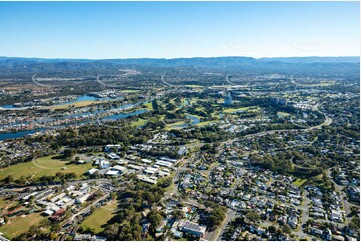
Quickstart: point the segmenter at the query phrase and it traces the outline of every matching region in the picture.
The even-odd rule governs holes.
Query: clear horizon
[[[32,58],[83,59],[119,59],[142,58],[162,58],[166,59],[204,57],[220,57],[235,56],[259,58],[304,57],[360,57],[360,2],[0,2],[0,56]]]
[[[190,58],[218,58],[237,57],[241,57],[258,59],[262,59],[271,58],[269,59],[276,58],[349,58],[347,57],[354,58],[361,58],[361,56],[285,56],[287,57],[283,56],[261,57],[241,56],[211,56],[205,57],[201,56],[187,57],[175,57],[171,58],[157,57],[141,57],[131,58],[133,57],[127,58],[80,58],[74,57],[76,58],[58,57],[49,57],[51,58],[43,57],[34,57],[14,56],[0,56],[0,58],[18,58],[39,59],[57,59],[78,60],[105,60],[126,59],[165,59],[169,60],[173,59]]]

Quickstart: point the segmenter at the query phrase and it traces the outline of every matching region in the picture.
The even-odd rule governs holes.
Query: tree
[[[69,158],[77,154],[77,153],[76,149],[72,148],[68,148],[70,149],[65,149],[63,154],[65,158]]]
[[[55,240],[57,237],[58,236],[57,233],[51,232],[50,235],[50,239],[51,241],[55,241]]]
[[[171,214],[174,218],[178,219],[182,219],[184,215],[183,211],[182,211],[178,209],[174,210],[173,210]]]
[[[7,224],[9,220],[8,216],[5,214],[4,216],[4,220],[5,224]]]
[[[153,110],[158,110],[159,106],[157,102],[158,101],[154,99],[152,102],[152,106]]]
[[[27,181],[27,179],[23,176],[21,176],[20,179],[19,179],[15,182],[18,183],[20,185],[25,185]]]
[[[250,238],[248,232],[244,238],[244,241],[250,241]]]
[[[38,235],[39,235],[41,231],[39,227],[35,225],[33,225],[29,228],[28,233],[28,234],[34,237],[34,238]]]
[[[158,211],[153,209],[154,210],[151,210],[148,214],[147,219],[148,217],[148,220],[153,228],[156,228],[160,223],[162,219],[162,217]]]
[[[168,177],[164,179],[160,179],[160,182],[159,180],[157,186],[164,188],[169,187],[172,183],[172,178],[170,177]]]
[[[290,234],[292,231],[291,227],[287,224],[284,224],[282,227],[282,232],[288,234]]]
[[[111,192],[110,195],[112,200],[115,200],[117,196],[115,192]]]
[[[275,233],[277,229],[275,226],[271,225],[271,227],[270,225],[268,229],[270,233]]]
[[[109,240],[117,240],[117,236],[119,232],[119,225],[120,224],[117,223],[109,225],[105,228],[104,233],[108,239]]]
[[[225,218],[225,213],[223,209],[218,205],[218,207],[214,208],[211,212],[209,218],[209,222],[212,228],[214,228],[222,223]]]
[[[53,225],[52,223],[51,230],[52,232],[56,232],[57,233],[61,231],[61,227],[59,223],[54,223]]]
[[[8,175],[4,180],[4,183],[7,184],[11,184],[14,180],[13,176],[12,175]]]
[[[358,230],[360,227],[360,221],[359,217],[353,217],[350,222],[349,225],[350,228],[353,229]]]
[[[251,221],[254,222],[256,222],[260,220],[260,215],[255,211],[252,210],[250,211],[246,214],[246,218]]]

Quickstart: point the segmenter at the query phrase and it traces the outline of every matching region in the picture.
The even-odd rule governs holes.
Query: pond
[[[179,125],[175,125],[171,127],[178,128],[184,128],[189,126],[190,125],[192,126],[198,124],[200,122],[200,118],[199,118],[196,116],[188,114],[186,114],[186,118],[189,119],[190,119],[190,123],[186,123]]]

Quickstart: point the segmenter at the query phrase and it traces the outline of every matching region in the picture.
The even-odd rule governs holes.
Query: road
[[[5,192],[13,192],[11,191],[21,192],[21,190],[28,189],[32,189],[34,190],[40,188],[38,187],[43,187],[46,185],[42,185],[38,184],[40,185],[32,185],[20,187],[9,188],[5,188],[0,191]],[[99,184],[100,183],[110,182],[110,180],[101,178],[102,179],[85,179],[73,181],[67,182],[67,185],[76,185],[80,183],[80,184],[85,182],[89,183],[90,182],[95,182]],[[57,184],[55,185],[49,185],[48,187],[50,188],[55,187],[62,186],[61,184]]]
[[[353,205],[347,201],[347,196],[346,198],[345,192],[342,192],[345,187],[343,186],[338,185],[331,177],[331,168],[327,170],[327,174],[329,179],[334,183],[336,192],[337,192],[342,195],[341,196],[344,210],[345,210],[345,219],[347,224],[349,224],[352,218],[351,217],[347,217],[347,215],[351,213],[351,208]]]
[[[236,218],[236,212],[230,209],[227,209],[226,217],[225,218],[221,225],[216,229],[215,233],[214,233],[212,238],[211,241],[222,241],[222,234],[223,234],[228,223]]]
[[[308,191],[305,191],[303,204],[299,206],[297,206],[297,209],[301,209],[302,211],[302,215],[300,225],[298,229],[298,231],[292,232],[301,239],[304,238],[309,239],[310,237],[310,235],[306,233],[303,232],[303,230],[302,225],[306,224],[306,223],[309,219],[309,208],[310,200],[308,196]]]
[[[226,144],[230,144],[234,142],[249,138],[262,136],[270,134],[274,134],[277,132],[292,132],[296,131],[299,132],[306,131],[310,131],[316,129],[322,128],[323,126],[327,126],[331,124],[333,119],[326,117],[325,121],[322,124],[310,127],[303,129],[283,129],[277,130],[263,131],[258,133],[250,134],[246,135],[241,138],[236,138],[221,142],[222,145]]]
[[[72,224],[77,216],[81,214],[83,214],[89,212],[91,208],[91,206],[94,206],[95,207],[99,202],[103,200],[107,197],[109,196],[109,194],[105,194],[105,195],[101,197],[85,208],[81,210],[77,213],[73,215],[67,220],[63,222],[63,225],[70,224]]]

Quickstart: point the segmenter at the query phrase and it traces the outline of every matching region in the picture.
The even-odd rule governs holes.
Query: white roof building
[[[110,169],[118,171],[122,174],[123,174],[127,173],[128,169],[126,167],[118,165],[116,165]]]
[[[90,175],[92,175],[97,171],[99,171],[99,169],[93,168],[89,170],[86,172]]]
[[[147,159],[141,159],[142,162],[147,164],[151,164],[153,162],[151,160]]]
[[[114,176],[118,175],[119,172],[115,170],[110,170],[104,175],[110,176]]]
[[[89,198],[91,194],[87,193],[82,195],[81,195],[76,198],[76,203],[82,204],[83,203]]]

